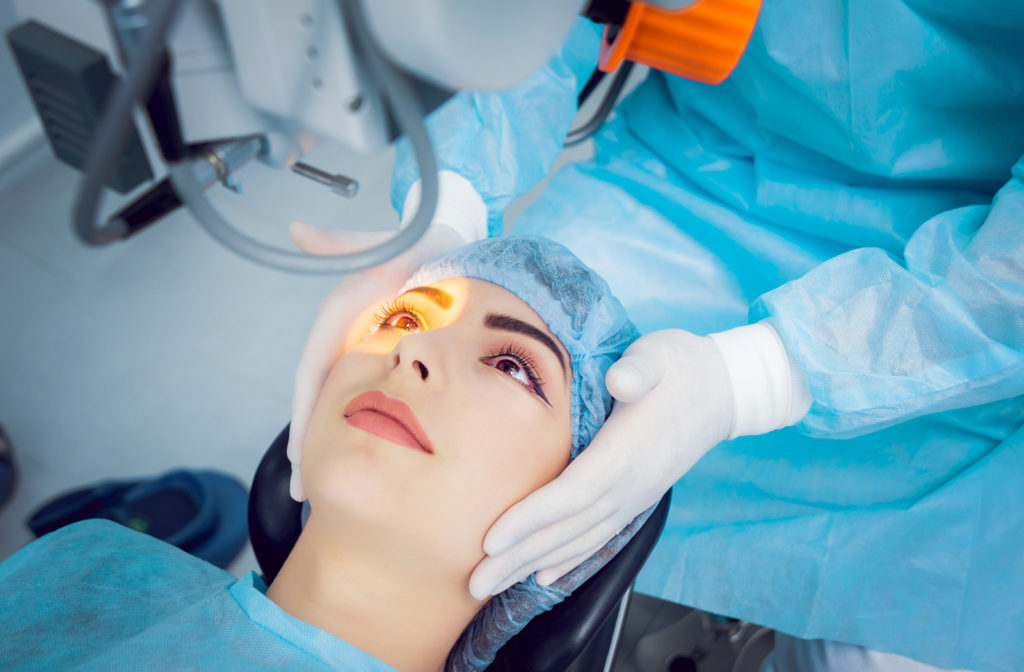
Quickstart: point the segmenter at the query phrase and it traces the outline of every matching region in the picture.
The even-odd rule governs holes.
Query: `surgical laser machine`
[[[292,271],[320,273],[344,272],[375,266],[409,248],[429,227],[437,199],[436,167],[423,117],[459,90],[487,91],[508,88],[539,68],[560,43],[579,14],[605,24],[605,43],[594,81],[627,59],[706,81],[719,82],[736,65],[753,28],[761,0],[666,0],[655,3],[593,0],[321,0],[15,0],[24,21],[6,36],[56,157],[85,173],[73,215],[73,228],[83,243],[100,245],[132,236],[183,202],[216,239],[249,259]],[[391,239],[377,247],[337,257],[314,257],[278,249],[248,237],[226,221],[208,202],[203,190],[218,182],[233,189],[235,171],[252,159],[308,177],[345,197],[355,197],[358,185],[345,175],[333,175],[301,160],[321,140],[336,140],[357,153],[374,153],[400,135],[409,137],[422,177],[422,198],[416,216]],[[132,202],[100,225],[96,213],[104,186],[134,197]],[[607,103],[581,133],[569,134],[571,144],[585,139],[611,109]],[[628,68],[621,68],[612,91],[617,94]]]

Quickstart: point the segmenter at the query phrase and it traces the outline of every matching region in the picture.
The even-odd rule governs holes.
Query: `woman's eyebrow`
[[[565,361],[561,352],[553,340],[539,329],[528,323],[508,315],[493,313],[488,313],[485,317],[484,323],[485,327],[522,334],[535,339],[550,349],[557,357],[564,374],[567,374]]]
[[[420,294],[426,297],[445,311],[452,305],[453,299],[452,295],[438,288],[426,286],[411,288],[405,293],[415,293]]]

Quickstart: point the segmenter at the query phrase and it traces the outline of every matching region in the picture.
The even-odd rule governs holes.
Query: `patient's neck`
[[[359,529],[339,530],[337,521],[320,521],[312,513],[299,539],[266,595],[289,614],[318,627],[359,648],[402,672],[440,672],[452,646],[481,606],[468,592],[468,569],[447,576],[436,567],[422,567],[409,552],[396,552],[393,540],[375,538]]]

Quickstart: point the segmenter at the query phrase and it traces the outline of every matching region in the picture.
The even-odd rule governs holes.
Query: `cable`
[[[409,225],[385,243],[363,251],[335,257],[315,257],[270,246],[250,238],[232,227],[210,204],[186,162],[169,165],[169,175],[179,195],[205,230],[215,239],[233,251],[251,260],[288,271],[321,274],[348,272],[375,266],[402,253],[416,243],[428,229],[437,204],[438,188],[436,163],[424,123],[420,105],[408,81],[382,55],[373,40],[360,3],[340,1],[342,12],[351,26],[351,36],[370,70],[372,80],[379,82],[390,111],[397,125],[409,139],[421,174],[422,196],[418,210]],[[127,237],[131,232],[122,220],[114,218],[102,228],[95,225],[102,189],[114,167],[131,129],[130,116],[135,102],[147,96],[161,64],[167,37],[181,0],[150,0],[151,6],[139,48],[113,95],[95,136],[85,166],[85,174],[74,209],[73,226],[80,239],[91,245],[101,245]]]
[[[73,211],[73,229],[82,241],[90,245],[101,245],[126,237],[129,231],[122,221],[115,219],[102,228],[96,226],[96,214],[103,188],[121,155],[122,150],[133,128],[130,117],[135,102],[147,97],[154,81],[157,69],[161,66],[166,37],[179,8],[180,0],[150,0],[151,9],[146,13],[146,24],[137,52],[126,66],[128,70],[113,93],[91,144],[83,171],[84,176]]]
[[[577,99],[577,108],[581,108],[596,88],[605,77],[607,73],[599,69],[595,69],[581,91]]]
[[[580,144],[590,138],[607,119],[617,100],[635,64],[631,61],[626,61],[618,70],[597,110],[586,123],[575,129],[570,130],[563,146],[567,148]]]

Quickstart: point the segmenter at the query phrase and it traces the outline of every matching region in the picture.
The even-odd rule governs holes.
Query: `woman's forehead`
[[[570,358],[566,349],[559,339],[551,330],[544,318],[527,303],[511,291],[492,282],[476,278],[452,278],[435,282],[425,286],[413,288],[407,291],[425,296],[440,307],[447,303],[445,310],[456,311],[460,314],[472,315],[473,319],[488,314],[504,315],[527,322],[551,337],[568,362]]]
[[[475,313],[500,310],[504,313],[523,319],[527,319],[543,330],[550,331],[546,322],[533,308],[514,293],[492,282],[475,278],[450,278],[420,287],[411,288],[408,292],[418,293],[430,299],[441,308],[461,312],[471,312]]]

